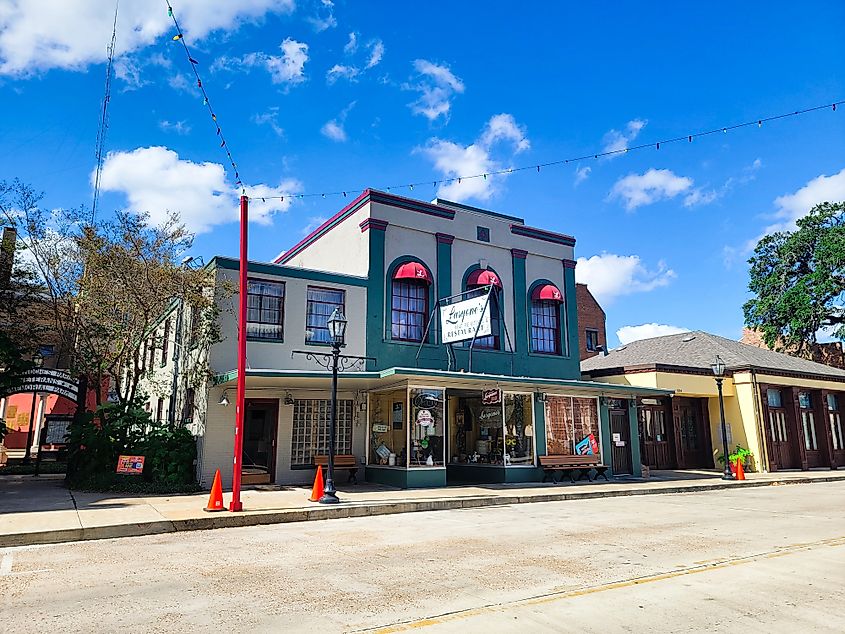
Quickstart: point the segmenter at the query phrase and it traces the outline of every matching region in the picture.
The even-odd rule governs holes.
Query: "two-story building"
[[[336,453],[356,455],[369,481],[404,487],[442,486],[459,482],[513,482],[542,480],[537,455],[574,453],[592,436],[613,474],[640,473],[635,396],[663,396],[667,391],[581,380],[573,237],[529,226],[520,218],[442,200],[427,203],[369,189],[270,264],[249,262],[244,482],[307,483],[314,477],[314,456],[327,453],[331,377],[327,370],[294,350],[329,351],[327,318],[339,306],[349,319],[344,354],[372,357],[340,373]],[[231,479],[235,407],[237,354],[236,296],[221,305],[222,341],[211,348],[208,361],[215,378],[201,397],[192,394],[193,424],[199,446],[198,478],[207,487],[216,469]],[[456,342],[454,317],[473,298],[489,313],[489,334]],[[238,261],[217,256],[210,262],[219,284],[237,281]]]

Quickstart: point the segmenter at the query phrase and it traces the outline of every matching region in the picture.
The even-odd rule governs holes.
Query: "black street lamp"
[[[334,472],[335,443],[337,414],[337,393],[338,371],[350,368],[354,365],[368,360],[375,361],[373,357],[365,357],[339,354],[344,344],[348,321],[340,307],[336,307],[326,322],[331,340],[332,354],[296,350],[292,352],[292,356],[297,354],[304,355],[308,359],[315,361],[332,372],[331,404],[330,416],[327,470],[323,496],[319,499],[319,503],[326,504],[335,504],[339,503],[333,478]]]
[[[730,468],[729,455],[724,408],[723,390],[722,385],[726,366],[718,354],[713,364],[711,364],[711,368],[715,376],[719,397],[720,415],[724,457],[724,471],[722,479],[727,480],[733,480],[734,478]]]

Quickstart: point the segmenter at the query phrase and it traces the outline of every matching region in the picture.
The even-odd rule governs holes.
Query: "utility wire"
[[[100,185],[104,158],[106,135],[108,127],[108,111],[111,95],[111,84],[116,36],[116,29],[119,6],[119,0],[116,0],[112,35],[108,51],[107,71],[100,119],[97,134],[95,155],[97,163],[96,167],[91,218],[92,225],[95,220],[100,191]]]

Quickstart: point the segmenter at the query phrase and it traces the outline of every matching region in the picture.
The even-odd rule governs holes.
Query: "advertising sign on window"
[[[441,336],[443,343],[451,343],[470,340],[474,337],[479,338],[492,334],[487,294],[470,299],[440,307],[441,329]]]

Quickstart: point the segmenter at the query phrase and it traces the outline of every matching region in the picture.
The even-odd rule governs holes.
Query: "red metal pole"
[[[242,462],[245,404],[246,337],[247,290],[248,286],[247,277],[247,270],[248,266],[247,253],[248,199],[244,194],[240,199],[240,254],[239,287],[238,340],[237,396],[234,447],[234,459],[232,493],[232,499],[229,509],[232,512],[242,511],[243,507],[240,499],[242,470]]]

